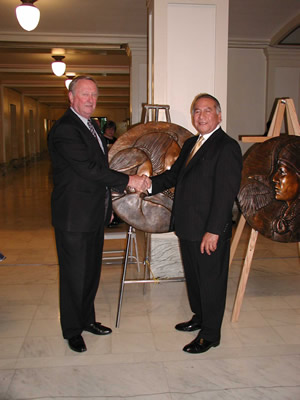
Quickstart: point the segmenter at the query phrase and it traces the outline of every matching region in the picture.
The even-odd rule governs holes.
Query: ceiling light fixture
[[[21,0],[22,4],[17,7],[16,9],[16,13],[17,19],[19,23],[24,30],[30,31],[34,30],[37,26],[39,22],[40,16],[40,12],[38,8],[33,5],[33,3],[38,0]]]
[[[73,79],[76,75],[75,73],[67,73],[66,75],[67,79],[65,81],[65,85],[68,90],[69,90],[69,86]]]
[[[65,56],[53,55],[52,56],[55,61],[50,65],[52,65],[52,69],[53,73],[57,76],[61,76],[65,73],[66,65],[62,60],[66,57]]]

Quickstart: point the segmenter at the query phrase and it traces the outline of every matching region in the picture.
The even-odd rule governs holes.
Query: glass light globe
[[[62,76],[65,72],[66,68],[66,64],[64,62],[60,61],[55,61],[50,65],[52,65],[52,69],[53,73],[57,76]]]
[[[72,82],[72,79],[66,79],[65,81],[65,85],[68,90],[69,90],[70,83]]]
[[[24,30],[30,31],[34,30],[37,26],[39,22],[40,18],[40,12],[38,8],[37,8],[32,4],[22,4],[16,8],[16,15],[19,23]]]

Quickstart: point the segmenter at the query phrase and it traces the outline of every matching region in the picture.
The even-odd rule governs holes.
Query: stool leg
[[[118,306],[116,322],[116,325],[115,325],[118,329],[120,321],[120,316],[122,304],[124,289],[125,282],[128,262],[129,251],[130,245],[132,238],[131,239],[132,232],[132,228],[130,225],[128,232],[126,248],[125,259],[124,264],[122,277],[120,290]]]
[[[170,110],[166,108],[165,110],[166,112],[166,118],[167,122],[169,122],[170,124],[171,120],[169,111]]]
[[[138,272],[140,272],[140,268],[139,255],[137,242],[136,233],[133,234],[133,239],[135,247],[136,260],[138,268]]]
[[[149,256],[150,250],[150,237],[151,239],[150,233],[145,233],[145,246],[146,246],[145,250],[144,271],[144,280],[149,279],[150,279],[150,254]],[[144,282],[143,290],[143,294],[145,294],[145,292],[146,286]]]

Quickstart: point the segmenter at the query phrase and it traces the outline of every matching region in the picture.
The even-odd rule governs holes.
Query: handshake
[[[133,189],[137,192],[142,192],[147,193],[148,189],[150,189],[152,182],[150,178],[148,176],[144,175],[140,176],[138,175],[130,175],[129,178],[128,187]]]

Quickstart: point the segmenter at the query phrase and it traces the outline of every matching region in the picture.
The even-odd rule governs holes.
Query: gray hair
[[[216,113],[219,114],[221,113],[221,106],[218,100],[213,96],[207,93],[201,93],[195,97],[192,103],[191,110],[192,115],[194,115],[195,109],[195,105],[198,100],[202,98],[207,98],[213,100],[215,103]]]
[[[93,82],[96,86],[98,91],[97,83],[96,83],[95,79],[89,76],[81,75],[83,76],[78,76],[74,78],[71,82],[69,86],[69,92],[72,92],[73,96],[75,94],[75,90],[77,85],[80,80],[88,80]]]

